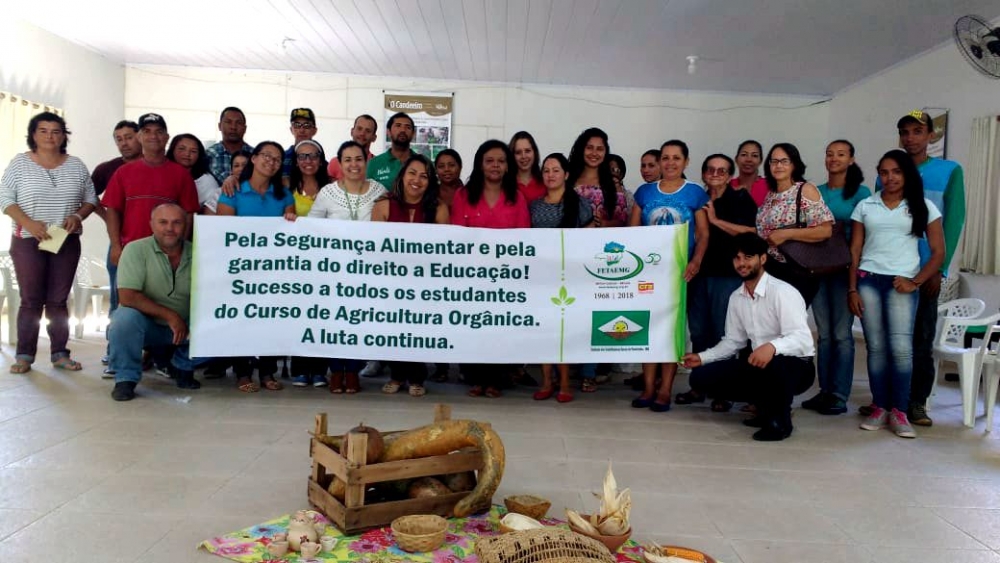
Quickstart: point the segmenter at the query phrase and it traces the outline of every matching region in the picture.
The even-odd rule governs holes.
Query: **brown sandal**
[[[484,393],[486,397],[491,398],[498,398],[502,395],[501,391],[497,388],[493,387],[487,387]]]
[[[283,384],[278,381],[272,377],[268,377],[261,381],[261,387],[273,391],[278,391],[284,388]]]
[[[31,363],[24,360],[16,360],[9,368],[10,373],[15,374],[23,374],[28,373],[31,369]]]
[[[68,356],[63,356],[52,362],[54,368],[69,371],[82,371],[82,365]]]
[[[238,378],[238,388],[241,392],[250,393],[257,393],[261,388],[248,377]]]
[[[359,377],[357,373],[349,372],[345,374],[345,384],[344,389],[345,393],[350,394],[354,394],[358,393],[361,389],[360,384]]]

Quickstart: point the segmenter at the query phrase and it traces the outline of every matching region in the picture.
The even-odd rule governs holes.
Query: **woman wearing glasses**
[[[805,242],[821,242],[831,237],[834,217],[822,198],[816,186],[806,181],[804,175],[806,167],[797,148],[789,143],[778,143],[772,147],[765,160],[765,175],[769,191],[757,214],[756,223],[758,234],[769,243],[768,258],[765,268],[768,273],[792,285],[799,291],[808,307],[818,291],[818,280],[797,273],[779,248],[785,242],[795,240]],[[795,228],[799,221],[805,224],[805,228]],[[801,198],[801,206],[797,208],[796,203]]]

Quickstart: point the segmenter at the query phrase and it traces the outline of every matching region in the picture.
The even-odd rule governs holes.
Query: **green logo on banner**
[[[649,346],[649,331],[650,311],[592,311],[592,323],[591,346],[611,347],[618,346]]]
[[[588,273],[597,278],[610,281],[617,281],[629,279],[638,275],[644,269],[644,263],[642,258],[634,252],[628,251],[624,245],[616,242],[607,242],[604,247],[602,252],[594,256],[592,268],[584,263],[584,267]]]

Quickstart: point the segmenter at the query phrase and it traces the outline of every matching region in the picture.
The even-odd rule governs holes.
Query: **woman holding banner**
[[[371,220],[383,222],[449,224],[449,212],[447,206],[440,201],[438,180],[431,162],[423,155],[415,153],[405,163],[398,174],[391,190],[387,195],[376,201],[372,213]],[[414,362],[388,361],[392,377],[382,388],[382,393],[393,394],[398,392],[404,383],[408,384],[408,393],[415,398],[427,394],[423,384],[427,377],[426,363]]]
[[[507,144],[495,139],[484,142],[477,150],[467,184],[456,192],[451,209],[451,224],[472,227],[501,229],[508,228],[527,228],[531,226],[530,217],[526,200],[518,189],[515,168],[511,165],[513,158]],[[472,397],[484,396],[495,398],[501,396],[500,387],[511,366],[500,364],[465,365],[463,371],[467,382],[473,384],[468,393]]]

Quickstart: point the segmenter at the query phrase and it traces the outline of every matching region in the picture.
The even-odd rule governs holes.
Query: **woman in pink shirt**
[[[513,135],[509,144],[509,148],[516,164],[518,188],[524,196],[529,205],[533,201],[544,197],[547,191],[542,179],[540,164],[540,156],[537,145],[532,135],[525,131],[519,131]]]
[[[738,176],[730,180],[733,188],[747,190],[759,208],[762,205],[769,191],[766,179],[759,174],[759,169],[762,162],[763,153],[761,144],[755,140],[747,140],[739,145],[735,160],[739,172]]]

